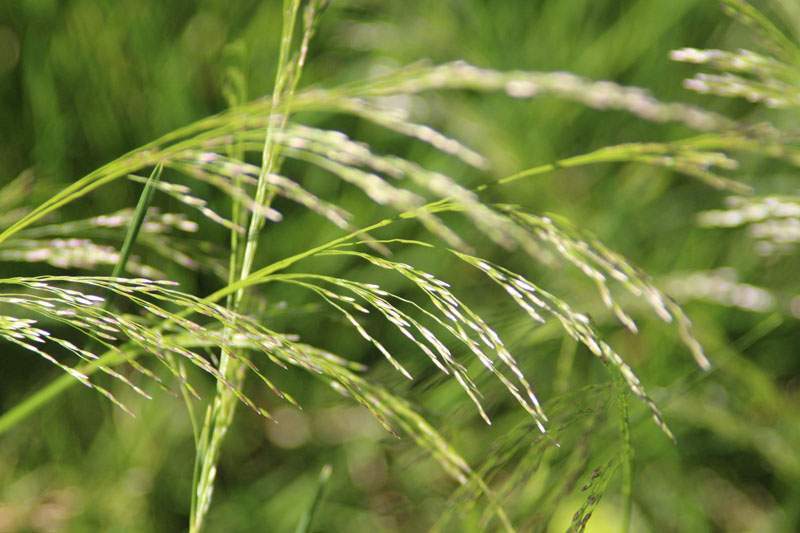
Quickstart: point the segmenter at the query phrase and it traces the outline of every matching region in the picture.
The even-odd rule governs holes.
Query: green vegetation
[[[45,2],[25,0],[0,9],[1,136],[0,187],[0,337],[5,351],[0,378],[0,531],[795,531],[800,525],[800,423],[798,346],[800,206],[796,177],[800,156],[793,120],[800,103],[800,11],[790,2],[611,1],[403,2],[304,0],[168,3],[146,0]]]

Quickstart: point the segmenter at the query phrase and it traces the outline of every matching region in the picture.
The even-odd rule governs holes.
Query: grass
[[[746,100],[752,108],[730,112],[663,100],[640,88],[568,73],[493,69],[459,61],[381,68],[337,81],[323,64],[317,84],[300,83],[315,62],[315,37],[329,44],[337,19],[354,40],[374,24],[359,19],[358,7],[286,0],[253,18],[265,27],[281,20],[271,95],[249,101],[245,41],[228,48],[224,90],[227,109],[175,128],[35,200],[38,185],[26,172],[0,190],[2,276],[0,337],[58,367],[63,375],[27,388],[14,379],[0,422],[9,469],[0,473],[17,502],[0,506],[0,526],[36,528],[41,504],[23,495],[26,468],[41,487],[41,472],[72,461],[68,472],[102,476],[125,464],[127,454],[144,463],[139,495],[123,493],[104,510],[90,511],[80,502],[92,493],[74,490],[54,524],[78,528],[249,530],[268,520],[277,530],[355,529],[532,530],[591,527],[601,508],[611,509],[621,529],[790,529],[797,519],[795,444],[792,385],[797,365],[769,359],[790,347],[797,313],[793,281],[777,272],[756,285],[762,265],[792,264],[798,213],[789,175],[798,160],[792,130],[770,108],[793,109],[797,54],[793,39],[760,11],[740,0],[723,3],[764,48],[762,53],[681,48],[670,57],[719,71],[687,79],[687,90]],[[542,99],[549,103],[563,131],[605,132],[604,115],[631,130],[556,158],[547,152],[559,139],[539,143],[542,157],[503,171],[490,155],[514,151],[513,118],[497,140],[475,129],[476,110],[487,104],[502,114]],[[118,407],[87,406],[109,423],[74,433],[57,424],[40,438],[51,443],[26,460],[26,426],[69,396],[77,382],[95,390]],[[128,187],[145,183],[135,211],[110,201],[86,219],[87,199]],[[731,453],[760,459],[759,482],[739,482],[749,470],[742,463],[733,474],[721,466]],[[147,413],[144,399],[188,416],[146,415],[145,422],[121,419],[117,413]],[[146,511],[160,494],[168,494],[177,510],[150,517]],[[153,452],[151,428],[168,428],[169,454]],[[264,445],[263,423],[285,427],[285,437]],[[209,31],[220,21],[200,11],[190,23]],[[113,508],[137,500],[140,509],[122,517]],[[113,444],[136,433],[140,451]],[[78,1],[74,20],[89,20],[90,8]],[[753,255],[744,235],[728,233],[742,226],[755,238]],[[729,264],[746,282],[713,269]],[[545,3],[537,16],[554,18],[556,7]],[[585,126],[581,108],[593,110],[594,124]],[[629,179],[590,180],[611,171]],[[724,211],[709,197],[729,196]],[[279,444],[299,441],[294,456]],[[740,311],[772,313],[763,321]],[[572,507],[568,523],[559,523],[565,506]],[[750,180],[756,170],[776,178]],[[241,402],[255,415],[235,412]],[[486,18],[508,24],[498,13]]]

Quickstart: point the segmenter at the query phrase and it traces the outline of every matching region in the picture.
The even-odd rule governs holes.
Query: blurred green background
[[[31,201],[36,202],[98,166],[165,133],[224,108],[225,68],[235,62],[246,72],[250,99],[270,93],[280,30],[280,1],[14,0],[0,5],[0,185],[29,168],[37,178]],[[613,345],[633,364],[665,412],[679,443],[671,444],[633,401],[635,466],[633,531],[796,531],[800,524],[800,363],[796,356],[800,335],[795,319],[779,313],[761,315],[704,303],[688,303],[687,309],[716,368],[702,376],[669,326],[644,319],[640,336],[632,336],[608,320],[590,286],[570,269],[553,270],[500,250],[488,251],[595,316]],[[715,2],[696,0],[505,0],[380,1],[334,0],[315,39],[302,85],[331,85],[425,58],[439,62],[457,59],[504,70],[561,70],[647,88],[660,99],[690,101],[743,118],[753,111],[745,104],[702,99],[680,88],[691,68],[668,61],[668,51],[681,47],[751,47],[748,34],[725,17]],[[367,414],[304,374],[291,370],[275,377],[305,408],[301,411],[282,405],[252,382],[249,392],[276,412],[277,426],[241,410],[224,451],[207,531],[291,531],[313,496],[320,467],[333,465],[332,482],[314,529],[318,531],[422,531],[436,522],[456,487],[412,442],[387,435]],[[275,290],[267,296],[271,323],[371,365],[369,376],[411,400],[476,467],[493,455],[511,429],[522,433],[519,453],[508,461],[508,472],[541,454],[546,462],[508,501],[511,514],[521,531],[563,530],[585,498],[579,487],[619,444],[609,375],[585,350],[579,348],[567,374],[562,368],[574,347],[553,328],[536,328],[511,312],[512,305],[471,271],[413,251],[399,257],[443,273],[469,301],[482,302],[488,321],[502,332],[545,400],[566,402],[581,413],[599,413],[598,428],[588,432],[579,422],[557,450],[545,450],[529,430],[526,417],[490,380],[482,380],[495,424],[485,427],[457,387],[444,381],[415,353],[404,355],[418,379],[409,385],[333,318],[299,295]],[[138,416],[131,420],[91,391],[74,388],[0,439],[0,531],[182,531],[187,525],[193,454],[191,431],[181,401],[155,389],[156,401],[127,398]],[[696,213],[722,205],[723,194],[694,181],[657,169],[633,165],[607,165],[554,173],[493,191],[488,198],[567,216],[656,277],[732,265],[743,279],[789,295],[797,293],[797,254],[763,260],[742,233],[696,228]],[[675,139],[690,133],[682,127],[648,124],[623,113],[594,111],[551,99],[515,101],[501,95],[441,93],[413,101],[414,116],[449,133],[488,156],[495,176],[620,142]],[[413,142],[350,118],[313,116],[306,119],[447,172],[472,186],[488,178]],[[0,409],[6,410],[59,372],[34,356],[5,349],[0,372]],[[259,261],[286,256],[336,233],[314,217],[290,211]],[[65,220],[134,204],[139,190],[132,184],[103,189],[62,211]],[[347,204],[363,224],[375,220],[378,212],[360,195],[290,165],[285,171],[320,183],[327,197]],[[617,531],[622,517],[618,474],[587,530]],[[742,172],[758,188],[790,188],[796,176],[753,159]],[[480,503],[445,525],[444,531],[481,531]],[[184,287],[205,295],[219,285],[212,278],[175,272]],[[0,263],[1,275],[42,272],[38,266]],[[204,224],[202,238],[222,242],[225,231]]]

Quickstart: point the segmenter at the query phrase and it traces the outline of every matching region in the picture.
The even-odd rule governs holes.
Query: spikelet
[[[455,157],[475,168],[484,169],[488,167],[488,162],[481,154],[460,142],[427,125],[415,123],[408,117],[408,113],[400,109],[378,105],[380,101],[343,97],[331,99],[327,102],[331,109],[351,114],[408,137],[424,142],[439,151]]]
[[[735,124],[722,116],[683,104],[660,102],[641,89],[603,81],[593,81],[568,73],[504,72],[480,68],[458,61],[437,66],[415,65],[374,78],[329,89],[314,89],[298,92],[286,101],[263,99],[237,106],[229,111],[204,119],[168,134],[108,164],[76,181],[0,233],[0,243],[56,209],[105,185],[139,170],[158,163],[171,167],[191,150],[203,152],[210,148],[226,149],[231,143],[243,140],[248,150],[259,150],[263,145],[263,130],[269,125],[271,144],[285,132],[288,114],[282,109],[272,109],[273,105],[290,107],[294,111],[312,110],[355,114],[413,138],[423,140],[441,151],[455,156],[474,166],[483,167],[483,158],[476,152],[424,125],[416,124],[400,113],[384,110],[376,103],[386,96],[409,95],[432,90],[463,90],[500,91],[516,98],[528,98],[541,95],[565,98],[598,109],[613,109],[625,111],[643,119],[658,122],[680,122],[694,129],[706,131],[730,130]],[[377,202],[387,204],[391,198],[386,193],[395,192],[409,211],[416,207],[416,198],[407,191],[396,191],[381,183],[368,173],[327,162],[328,169],[340,177],[360,186]],[[201,211],[203,215],[234,229],[232,222],[219,215],[183,186],[164,184],[158,188],[180,201]],[[421,214],[425,222],[453,245],[454,236],[447,226],[428,214]],[[295,82],[293,74],[287,72],[280,83],[285,91]],[[198,162],[210,164],[217,155],[210,152]],[[248,133],[259,132],[257,146],[254,138],[246,139]],[[255,200],[266,191],[256,191]],[[227,187],[226,193],[240,194]],[[705,176],[713,183],[712,176]]]
[[[705,211],[698,216],[700,226],[726,228],[746,227],[750,235],[756,241],[756,250],[763,255],[773,255],[793,250],[800,241],[800,197],[770,195],[749,197],[732,196],[726,199],[727,209],[722,209]]]
[[[729,14],[755,32],[771,55],[766,55],[747,50],[732,52],[712,49],[704,50],[685,48],[673,51],[670,56],[673,60],[701,65],[714,69],[716,73],[700,73],[684,81],[684,87],[695,92],[733,98],[740,98],[772,108],[787,108],[800,106],[800,88],[795,64],[800,57],[800,48],[764,15],[744,0],[723,0],[723,4]]]
[[[523,277],[505,268],[476,257],[458,252],[452,252],[459,258],[482,271],[493,281],[503,288],[510,297],[536,322],[543,323],[546,315],[556,319],[567,334],[590,350],[594,355],[617,370],[627,384],[628,388],[648,407],[655,422],[664,433],[672,439],[672,434],[667,426],[659,409],[645,391],[639,379],[631,368],[614,349],[603,340],[595,330],[588,316],[574,311],[566,302],[535,285]]]
[[[352,140],[340,132],[321,130],[303,126],[295,126],[288,131],[294,146],[301,150],[313,153],[344,165],[364,167],[388,177],[398,179],[407,178],[434,195],[437,199],[446,200],[456,205],[476,224],[479,229],[497,243],[505,247],[511,247],[521,241],[525,244],[522,234],[512,223],[480,201],[475,193],[458,184],[456,180],[441,173],[428,170],[415,163],[399,157],[378,155],[372,152],[367,145]],[[468,247],[461,238],[437,224],[434,232],[450,244],[463,249]],[[415,216],[419,216],[420,211],[415,211]],[[436,212],[429,207],[428,211]]]
[[[491,423],[480,401],[480,393],[462,365],[454,357],[447,345],[428,327],[412,315],[405,312],[391,301],[411,305],[416,312],[427,317],[463,344],[491,372],[500,380],[525,410],[531,414],[542,432],[546,418],[534,393],[519,367],[496,333],[473,311],[453,295],[447,283],[406,264],[394,262],[365,253],[347,250],[332,250],[319,255],[350,256],[361,258],[378,267],[399,273],[423,291],[438,312],[433,313],[414,301],[383,290],[377,285],[330,277],[307,274],[273,275],[270,279],[296,284],[312,290],[343,314],[360,335],[375,346],[397,370],[411,380],[410,375],[385,347],[376,341],[344,306],[352,307],[356,312],[367,313],[368,309],[351,298],[318,286],[318,282],[325,282],[348,291],[366,305],[375,310],[412,342],[443,372],[452,376],[475,404],[485,421]],[[514,378],[510,380],[501,370],[498,363],[511,372]]]
[[[727,14],[740,22],[759,37],[762,43],[768,50],[779,58],[790,63],[800,58],[800,48],[762,13],[751,5],[747,0],[722,0],[723,7]]]
[[[245,185],[255,186],[259,172],[257,166],[231,159],[217,154],[206,152],[201,153],[187,152],[185,158],[175,163],[176,167],[229,193],[234,190],[233,185],[239,178]],[[352,229],[349,223],[351,215],[345,210],[321,199],[291,179],[275,174],[270,174],[267,178],[269,186],[278,194],[322,216],[341,229]],[[234,194],[247,207],[253,211],[267,209],[263,216],[276,221],[275,210],[257,206],[252,198],[240,190]]]
[[[245,232],[243,228],[219,214],[208,206],[208,202],[201,198],[192,194],[191,190],[188,186],[169,182],[162,179],[152,185],[157,190],[168,195],[183,204],[197,210],[204,216],[210,220],[232,230],[242,233]],[[129,179],[142,183],[147,183],[147,178],[130,174]]]
[[[465,89],[483,91],[502,91],[514,98],[529,98],[541,96],[552,96],[571,100],[596,109],[623,110],[648,121],[659,122],[680,122],[691,128],[704,131],[726,129],[733,125],[732,121],[720,115],[687,105],[660,102],[643,89],[623,86],[610,81],[594,81],[566,72],[545,73],[516,71],[504,72],[476,67],[461,60],[436,66],[414,66],[364,84],[357,92],[360,97],[375,97],[396,94],[413,94],[425,91],[448,89]]]
[[[6,341],[17,345],[26,350],[34,353],[53,364],[84,385],[97,391],[128,414],[134,414],[110,392],[105,388],[90,381],[88,376],[79,370],[61,362],[52,352],[59,347],[66,352],[77,356],[84,361],[90,361],[97,359],[95,355],[79,348],[69,341],[54,336],[48,331],[37,326],[37,321],[33,319],[21,319],[9,316],[0,315],[0,337]],[[111,369],[103,368],[103,371],[126,384],[143,397],[150,398],[147,394],[123,376]],[[25,305],[21,303],[24,298],[0,296],[0,303]],[[29,300],[27,304],[31,308],[41,307],[48,310],[46,301]]]
[[[78,268],[91,270],[100,265],[115,265],[119,257],[118,248],[100,241],[119,241],[125,228],[131,223],[133,210],[129,208],[110,213],[84,219],[59,222],[22,230],[6,242],[0,244],[0,260],[35,262],[44,262],[59,268]],[[137,245],[183,267],[193,270],[203,269],[224,276],[224,268],[209,250],[214,245],[200,241],[187,242],[185,234],[198,232],[198,225],[183,214],[177,213],[163,213],[157,208],[151,207],[144,218]],[[159,269],[144,264],[135,256],[128,261],[128,268],[135,275],[150,278],[163,278],[164,274]]]
[[[708,66],[718,71],[739,73],[751,75],[764,80],[781,77],[791,77],[795,74],[790,66],[774,58],[751,51],[742,49],[732,52],[715,49],[699,49],[687,47],[670,52],[670,59],[681,62]]]
[[[579,269],[584,275],[594,282],[605,306],[610,309],[623,325],[633,333],[637,333],[637,326],[633,320],[613,297],[609,283],[613,281],[623,287],[635,298],[644,300],[661,320],[675,323],[682,341],[688,347],[698,366],[706,370],[710,368],[710,363],[705,355],[701,345],[692,332],[691,322],[679,305],[657,287],[647,274],[631,265],[624,257],[611,250],[598,240],[584,235],[564,222],[558,222],[550,217],[540,216],[526,212],[514,206],[499,206],[523,226],[527,228],[556,254]]]
[[[589,480],[581,487],[581,491],[587,493],[585,501],[577,511],[573,515],[571,524],[567,531],[570,533],[582,533],[585,529],[592,514],[606,491],[608,483],[619,466],[619,460],[616,457],[604,465],[596,468],[590,473]]]
[[[10,261],[40,263],[45,263],[61,269],[69,269],[73,268],[92,271],[103,265],[114,265],[119,261],[120,255],[116,249],[110,246],[100,245],[87,239],[70,238],[66,239],[34,240],[20,239],[12,240],[0,249],[0,261]],[[163,278],[164,274],[157,269],[143,264],[135,257],[131,257],[128,262],[128,270],[138,276],[152,278]]]
[[[102,234],[102,230],[115,230],[125,228],[131,223],[134,209],[126,208],[115,212],[94,216],[86,219],[73,221],[63,221],[53,224],[39,226],[21,231],[18,236],[28,238],[56,237],[73,236],[77,234],[89,233],[93,235],[97,233]],[[195,233],[198,229],[198,224],[179,213],[162,213],[160,209],[151,206],[148,210],[143,223],[142,230],[147,234],[167,234],[174,230],[186,233]]]
[[[668,290],[678,299],[682,301],[698,300],[711,302],[728,307],[733,307],[753,312],[767,312],[776,308],[776,298],[766,289],[749,284],[740,282],[736,271],[731,268],[721,268],[710,271],[696,271],[691,273],[671,275],[665,282]]]
[[[444,470],[460,483],[464,483],[474,475],[467,463],[439,433],[436,429],[414,410],[409,403],[378,386],[353,373],[351,363],[344,364],[342,359],[324,350],[301,343],[288,342],[275,351],[288,363],[307,369],[329,383],[334,390],[353,399],[368,409],[384,426],[387,430],[393,433],[398,429],[412,436],[419,445],[430,452],[435,459],[443,466]]]
[[[174,341],[174,336],[164,335],[161,329],[134,317],[109,311],[101,306],[105,299],[86,290],[101,291],[125,299],[153,317],[165,320],[170,323],[172,331],[187,333],[212,345],[223,347],[228,346],[229,338],[179,314],[170,312],[156,302],[162,302],[177,305],[232,329],[235,339],[245,339],[258,350],[269,352],[287,340],[284,336],[272,332],[222,307],[172,289],[173,282],[137,278],[69,277],[42,276],[34,278],[12,278],[3,280],[2,285],[23,288],[23,293],[0,292],[0,303],[23,307],[30,312],[45,316],[75,329],[93,340],[124,362],[131,347],[154,354],[185,386],[190,387],[170,363],[169,357],[178,357],[187,360],[226,385],[227,381],[212,364],[200,355]],[[99,354],[62,345],[92,365],[120,379]],[[84,372],[48,357],[53,362],[85,384],[93,386]],[[290,398],[275,387],[253,364],[247,366],[281,398]],[[236,397],[253,410],[265,416],[267,412],[256,405],[240,391],[235,391]],[[70,288],[64,284],[81,287],[85,290]],[[48,355],[37,351],[42,356]]]

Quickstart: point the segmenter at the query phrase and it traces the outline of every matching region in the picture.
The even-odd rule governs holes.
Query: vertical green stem
[[[190,521],[190,533],[200,532],[211,501],[219,455],[226,434],[232,423],[237,403],[236,394],[220,381],[214,399],[207,412],[203,430],[197,452],[192,515]],[[274,139],[276,133],[285,127],[289,110],[286,100],[291,96],[284,91],[287,85],[293,90],[297,81],[289,81],[289,57],[300,0],[284,0],[282,36],[270,117],[267,125],[261,165],[255,199],[256,205],[268,205],[273,200],[267,180],[276,167],[279,159],[279,151]],[[264,223],[263,217],[254,211],[251,216],[245,239],[244,247],[239,268],[231,271],[230,282],[246,279],[252,271],[259,235]],[[220,358],[220,371],[233,388],[241,388],[244,381],[246,365],[238,360],[227,350],[223,348]],[[233,310],[242,311],[245,306],[245,289],[241,288],[235,292],[228,301]],[[232,265],[238,265],[238,236],[233,238]],[[298,78],[300,64],[298,60],[293,76]],[[275,115],[280,109],[284,109],[280,115]]]
[[[308,509],[303,513],[294,533],[310,533],[313,521],[325,497],[327,486],[332,473],[332,465],[326,464],[322,469],[320,473],[315,493],[310,505]]]
[[[633,450],[631,442],[630,423],[628,396],[629,392],[621,377],[618,376],[615,380],[618,393],[618,401],[620,413],[620,421],[622,445],[623,450],[622,455],[622,476],[623,520],[621,530],[622,533],[628,533],[630,529],[632,510],[633,463]]]

